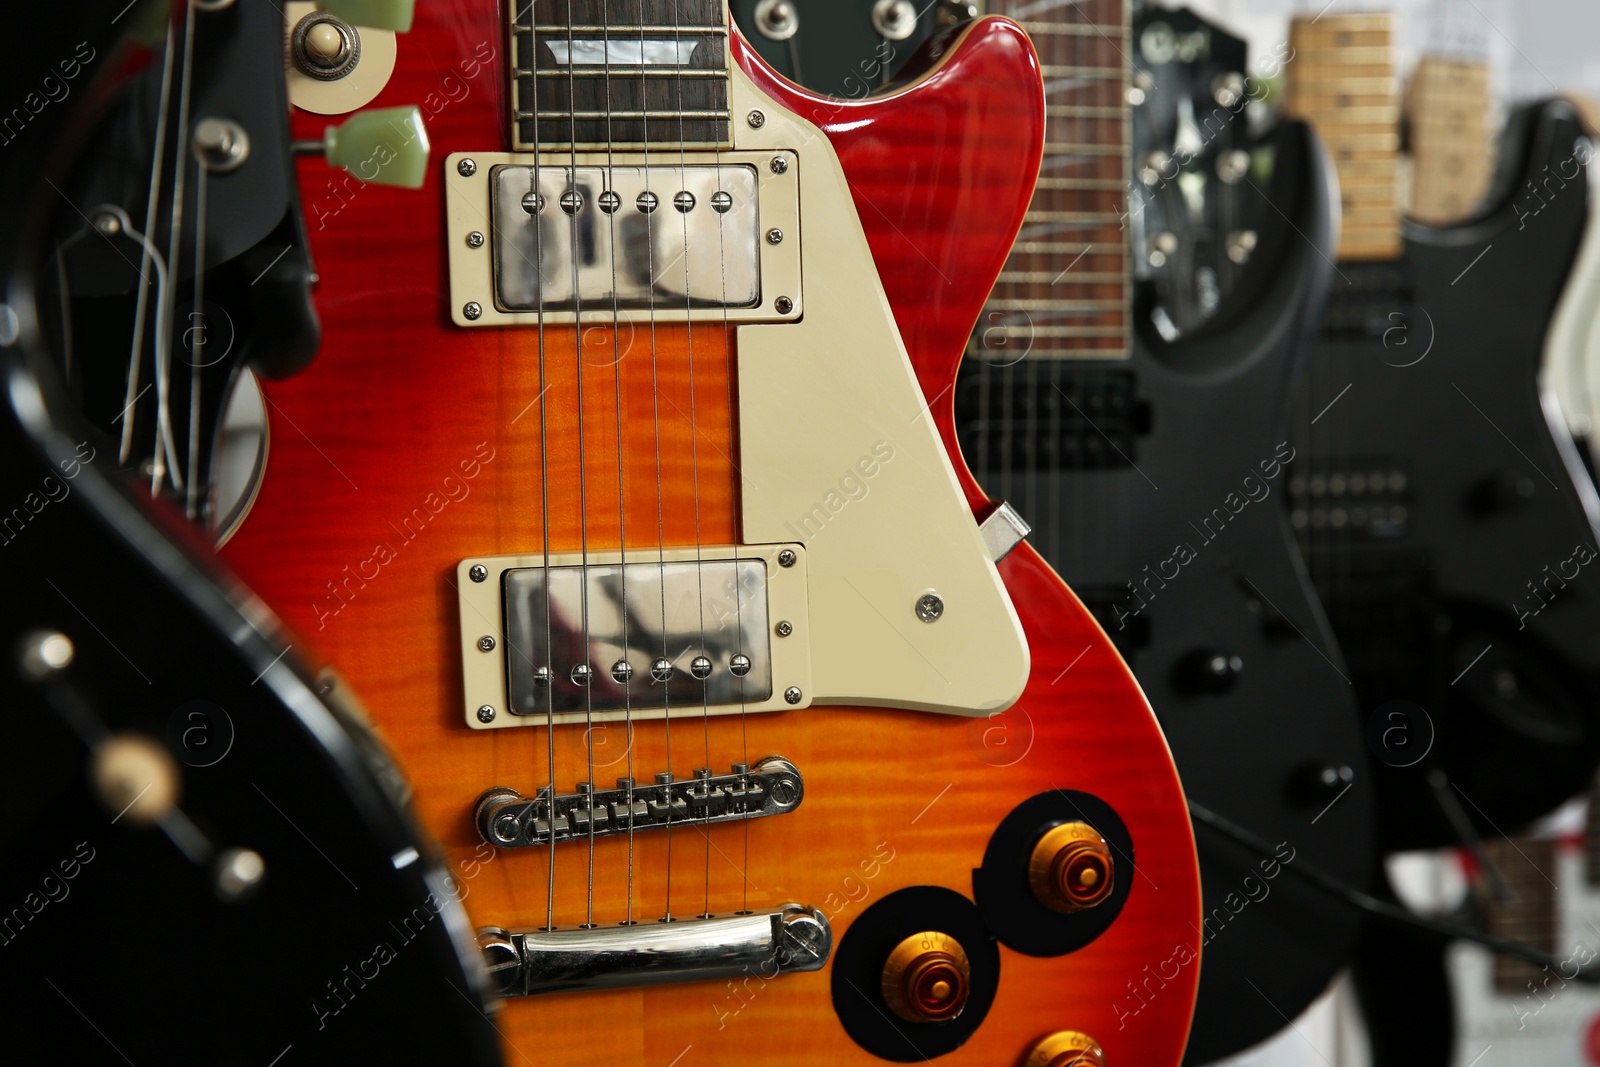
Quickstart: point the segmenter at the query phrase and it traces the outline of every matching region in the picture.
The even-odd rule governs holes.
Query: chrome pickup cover
[[[705,546],[701,548],[629,551],[625,565],[616,552],[468,558],[457,565],[467,725],[479,729],[575,722],[598,722],[770,711],[805,706],[810,685],[805,549],[799,545]]]
[[[492,177],[496,305],[507,311],[645,310],[682,311],[690,307],[749,307],[759,303],[761,238],[755,167],[739,165],[575,167],[495,166]]]
[[[531,799],[505,787],[491,790],[479,798],[474,819],[485,841],[498,847],[525,847],[559,842],[663,828],[671,824],[705,824],[784,814],[797,808],[804,796],[803,779],[793,763],[771,755],[753,766],[736,762],[729,774],[713,776],[709,768],[697,769],[692,779],[673,781],[668,773],[657,773],[655,784],[639,785],[623,777],[615,789],[594,791],[591,783],[581,783],[576,793],[557,795],[552,807],[548,786]]]
[[[528,715],[560,712],[691,705],[695,707],[765,701],[772,693],[763,562],[758,560],[712,560],[663,564],[601,565],[517,569],[503,572],[505,655],[512,714]]]

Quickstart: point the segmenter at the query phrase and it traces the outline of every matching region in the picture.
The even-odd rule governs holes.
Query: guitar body
[[[1324,329],[1304,411],[1315,411],[1348,386],[1348,392],[1316,425],[1298,425],[1294,508],[1311,570],[1350,663],[1365,718],[1397,699],[1422,707],[1437,733],[1425,762],[1378,768],[1383,847],[1401,849],[1460,843],[1427,777],[1434,768],[1448,775],[1447,798],[1485,835],[1510,832],[1584,788],[1600,756],[1600,724],[1592,713],[1600,676],[1600,608],[1586,564],[1595,553],[1596,498],[1593,486],[1554,401],[1539,384],[1546,328],[1565,285],[1590,210],[1584,168],[1574,152],[1582,131],[1569,104],[1556,101],[1523,109],[1507,125],[1500,182],[1476,217],[1446,229],[1407,223],[1401,263],[1345,266],[1358,304]],[[1359,302],[1393,289],[1383,278],[1398,275],[1409,288],[1410,311],[1400,315],[1362,312]],[[1371,471],[1386,472],[1377,493]]]
[[[580,344],[573,327],[470,330],[450,324],[442,192],[433,174],[420,195],[362,187],[316,222],[323,172],[302,172],[327,340],[314,374],[269,387],[274,447],[258,504],[224,555],[306,638],[355,682],[415,784],[422,818],[472,881],[466,906],[475,925],[519,926],[597,924],[802,903],[821,909],[833,927],[834,957],[824,972],[508,999],[496,1017],[510,1061],[739,1063],[791,1053],[809,1062],[862,1063],[948,1054],[941,1063],[1019,1062],[1033,1041],[1060,1028],[1090,1032],[1113,1063],[1177,1064],[1191,1013],[1198,962],[1167,965],[1199,917],[1193,841],[1165,743],[1132,677],[1083,607],[1026,547],[1000,565],[1035,653],[1021,701],[993,719],[867,707],[810,707],[772,714],[687,716],[623,723],[481,730],[464,726],[456,567],[467,557],[602,547],[740,543],[740,504],[771,485],[730,397],[760,370],[744,327],[634,323],[629,336],[586,326]],[[845,180],[889,198],[882,161],[901,161],[892,197],[926,221],[921,254],[966,283],[924,296],[929,319],[948,315],[955,328],[905,335],[913,360],[954,374],[957,352],[1027,204],[1043,115],[1032,51],[1015,27],[991,19],[971,26],[935,70],[906,92],[852,105],[853,130],[793,148],[838,156]],[[487,850],[470,816],[477,796],[493,785],[533,792],[553,774],[559,785],[715,765],[781,752],[805,774],[805,804],[777,818],[566,843],[550,848]],[[1135,866],[1117,868],[1129,891],[1110,927],[1072,953],[1033,956],[989,939],[992,916],[1024,919],[1009,932],[1023,946],[1062,919],[1033,901],[996,906],[1026,889],[1025,856],[985,857],[998,827],[1029,800],[1050,810],[1103,803],[1128,830]],[[421,6],[381,103],[424,99],[436,158],[503,145],[503,13],[488,4]],[[928,921],[959,924],[994,1002],[934,1028],[898,1027],[874,1056],[852,1034],[889,1025],[870,961],[895,921],[931,895],[942,902]],[[835,105],[780,83],[731,35],[735,62],[764,92],[767,130],[788,121],[772,100],[806,118]],[[861,242],[842,181],[817,166],[805,172],[807,196],[838,187],[836,207],[807,203],[806,248],[825,248],[823,226]],[[860,429],[909,457],[919,411],[907,372],[907,403],[893,421]],[[846,380],[813,381],[805,359],[787,371],[794,398],[821,389],[845,410],[862,407]],[[830,263],[806,261],[806,319],[826,317]],[[855,510],[884,506],[899,469],[888,461]],[[920,181],[930,170],[955,161],[967,168],[961,188]],[[955,227],[953,206],[984,207],[985,226]],[[590,448],[575,447],[580,379]],[[872,293],[879,283],[869,273],[848,283]],[[898,256],[878,263],[886,278],[903,265]],[[832,526],[807,546],[815,561]],[[886,354],[865,346],[862,367]]]

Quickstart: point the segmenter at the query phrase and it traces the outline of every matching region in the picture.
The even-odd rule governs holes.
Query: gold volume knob
[[[1041,837],[1030,855],[1029,872],[1030,887],[1037,900],[1053,910],[1064,913],[1072,913],[1096,906],[1106,900],[1112,893],[1115,883],[1113,859],[1105,839],[1087,823],[1069,822],[1054,827]]]
[[[882,974],[882,989],[885,1001],[895,1014],[908,1021],[921,1023],[944,1022],[956,1018],[966,1006],[971,990],[969,959],[956,938],[942,932],[923,931],[904,938],[891,952],[885,962]]]
[[[1106,1063],[1103,1051],[1097,1042],[1084,1032],[1062,1030],[1054,1032],[1041,1039],[1033,1047],[1025,1061],[1024,1067],[1105,1067]]]

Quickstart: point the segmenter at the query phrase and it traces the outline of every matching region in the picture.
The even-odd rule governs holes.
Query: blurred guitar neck
[[[1419,221],[1435,225],[1449,224],[1466,216],[1487,192],[1493,168],[1493,149],[1490,136],[1488,67],[1486,61],[1427,55],[1419,61],[1409,88],[1407,110],[1410,120],[1410,143],[1413,166],[1411,215]]]

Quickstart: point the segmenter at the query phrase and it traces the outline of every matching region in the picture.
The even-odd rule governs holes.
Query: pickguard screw
[[[477,711],[477,718],[482,723],[489,723],[496,717],[496,711],[491,705],[482,705]]]
[[[764,113],[759,110],[751,110],[747,116],[747,121],[750,127],[754,129],[759,129],[764,126],[766,119]]]
[[[797,704],[802,700],[802,691],[797,687],[790,686],[784,691],[784,698],[786,702],[792,705]]]
[[[769,165],[772,173],[782,175],[788,170],[788,161],[786,157],[780,156],[775,156],[771,160]]]
[[[475,301],[470,301],[463,306],[463,316],[469,320],[476,320],[481,317],[483,309],[481,305]]]
[[[488,574],[486,567],[482,565],[473,565],[469,571],[469,577],[473,582],[480,583],[486,581]]]
[[[793,631],[793,626],[788,620],[781,620],[776,624],[775,629],[776,634],[780,637],[786,637],[791,635]]]
[[[477,166],[474,160],[467,158],[459,161],[457,168],[459,174],[464,177],[470,177],[476,173]]]
[[[492,636],[488,635],[481,636],[477,643],[478,648],[483,652],[491,652],[496,646],[496,641]]]
[[[767,230],[766,239],[769,244],[776,245],[781,243],[784,235],[781,229],[775,228]]]
[[[474,249],[481,248],[485,242],[485,238],[482,232],[477,231],[473,231],[467,235],[466,242],[469,247]]]
[[[774,306],[777,313],[785,315],[790,313],[793,309],[793,301],[786,296],[778,296],[774,302]]]
[[[940,618],[944,611],[944,603],[941,597],[934,593],[923,594],[915,603],[915,613],[920,620],[930,624]]]
[[[798,558],[793,550],[785,549],[778,554],[777,560],[780,566],[785,568],[792,567]]]

